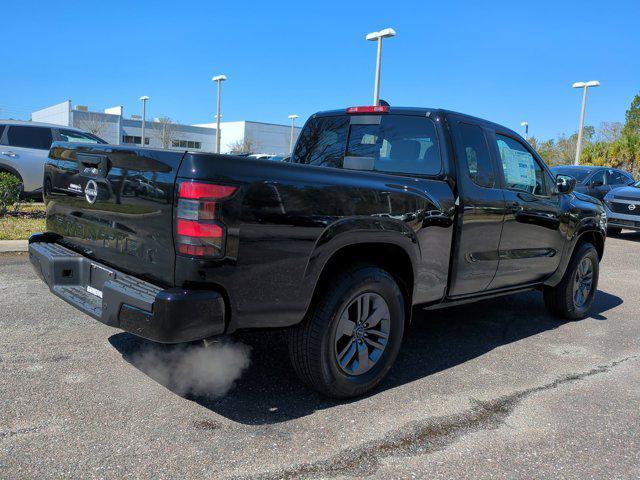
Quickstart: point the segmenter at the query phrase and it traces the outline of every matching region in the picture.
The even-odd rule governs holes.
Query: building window
[[[125,144],[132,144],[139,145],[141,142],[141,136],[137,136],[123,135],[122,139],[122,143]],[[149,137],[145,137],[145,145],[149,145]]]
[[[172,147],[177,148],[182,148],[201,149],[201,142],[194,141],[180,140],[172,140]]]

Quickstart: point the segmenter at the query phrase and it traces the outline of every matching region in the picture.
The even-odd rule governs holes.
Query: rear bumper
[[[46,235],[33,235],[29,242],[29,258],[36,272],[45,282],[53,293],[78,309],[104,324],[116,327],[149,340],[165,343],[179,343],[193,341],[225,333],[225,309],[224,300],[220,293],[209,290],[188,290],[180,288],[164,289],[96,262],[54,242]]]

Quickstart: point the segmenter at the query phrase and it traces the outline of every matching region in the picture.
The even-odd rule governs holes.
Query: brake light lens
[[[205,258],[218,258],[223,256],[226,236],[226,227],[218,216],[218,204],[230,198],[236,191],[238,187],[190,181],[180,181],[178,188],[178,196],[176,208],[176,251],[182,255]]]
[[[389,113],[389,107],[385,105],[378,105],[376,106],[356,106],[347,108],[346,113],[349,114],[355,114],[376,113]]]
[[[197,221],[178,219],[177,226],[177,233],[182,236],[202,238],[221,238],[223,235],[223,228],[216,224],[201,223]]]
[[[201,199],[205,198],[212,199],[223,199],[232,195],[238,188],[232,186],[220,185],[197,182],[182,182],[180,184],[179,197],[187,199]]]

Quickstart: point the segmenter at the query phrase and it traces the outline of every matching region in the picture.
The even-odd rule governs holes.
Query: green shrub
[[[21,182],[15,175],[5,172],[0,172],[0,216],[6,215],[11,208],[18,209],[21,187]]]

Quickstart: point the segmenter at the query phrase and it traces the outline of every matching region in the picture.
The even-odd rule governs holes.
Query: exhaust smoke
[[[250,347],[241,343],[232,343],[227,341],[212,343],[208,346],[198,345],[161,346],[157,345],[147,346],[131,356],[130,361],[135,366],[158,382],[181,396],[190,395],[213,397],[225,395],[248,367],[250,363]]]

